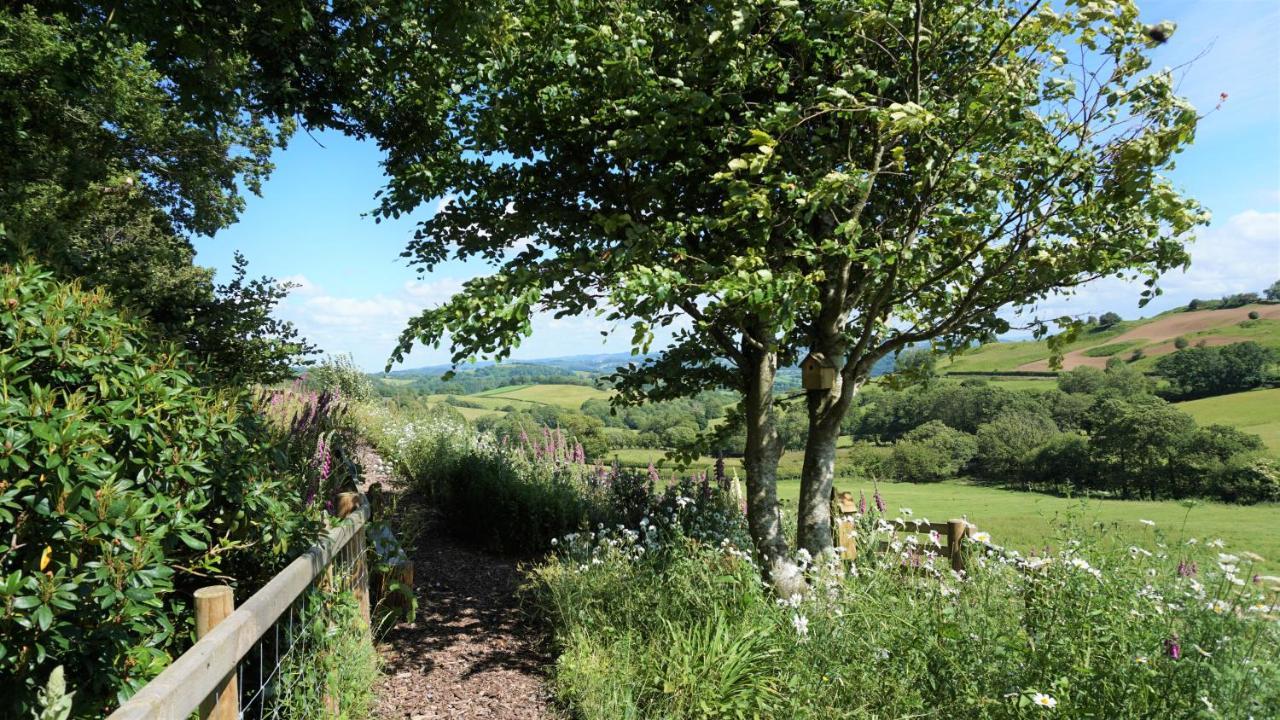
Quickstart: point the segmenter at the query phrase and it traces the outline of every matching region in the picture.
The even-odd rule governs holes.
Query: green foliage
[[[554,428],[566,434],[571,441],[581,445],[587,459],[603,461],[611,447],[608,438],[604,433],[604,424],[597,417],[574,410],[567,410],[551,405],[532,405],[529,409],[510,412],[504,415],[481,418],[476,424],[477,428],[488,431],[498,437],[513,441],[524,435],[540,433],[544,427]],[[688,422],[674,426],[671,430],[686,426]],[[690,438],[696,436],[696,429],[691,432]]]
[[[1098,327],[1101,329],[1106,329],[1118,324],[1123,320],[1120,315],[1114,312],[1105,312],[1098,319]]]
[[[356,366],[350,353],[329,357],[307,372],[307,383],[320,390],[334,393],[345,400],[353,402],[361,402],[369,400],[373,395],[373,384],[369,376]]]
[[[1114,355],[1133,346],[1134,342],[1131,341],[1127,342],[1113,343],[1096,346],[1085,350],[1083,354],[1089,357],[1109,357]]]
[[[1015,410],[1002,413],[991,421],[979,427],[977,433],[977,452],[975,460],[980,472],[990,478],[1007,481],[1018,481],[1024,467],[1038,448],[1049,442],[1058,434],[1059,430],[1052,418],[1045,414]]]
[[[1176,350],[1181,350],[1185,349],[1189,346],[1189,342],[1185,336],[1177,336],[1174,341],[1174,346]]]
[[[1277,352],[1253,341],[1217,347],[1197,347],[1178,351],[1159,358],[1155,366],[1156,372],[1170,382],[1172,397],[1182,398],[1201,397],[1231,393],[1258,387],[1267,379],[1270,366],[1277,361]]]
[[[211,576],[226,576],[244,588],[254,588],[308,543],[323,526],[319,503],[308,505],[307,498],[348,477],[327,461],[318,468],[316,448],[338,446],[311,405],[306,421],[275,430],[260,414],[254,395],[244,390],[206,390],[193,381],[190,358],[177,347],[153,344],[147,327],[112,308],[104,294],[61,283],[32,265],[0,271],[0,507],[0,518],[12,538],[0,553],[0,672],[10,679],[3,712],[22,716],[33,706],[37,684],[57,661],[77,680],[76,716],[96,716],[154,676],[189,640],[188,594]]]
[[[295,635],[286,639],[294,649],[282,661],[275,684],[280,690],[270,698],[272,710],[280,717],[290,720],[364,720],[374,716],[375,683],[379,675],[380,660],[368,628],[361,615],[358,602],[352,592],[323,592],[313,587],[297,601],[300,620],[290,631]]]
[[[38,706],[34,714],[35,720],[68,720],[72,711],[72,705],[75,693],[67,691],[63,665],[54,667],[45,686],[37,695]]]
[[[666,718],[743,717],[838,718],[933,717],[1010,720],[1049,712],[1029,705],[1037,692],[1056,700],[1055,718],[1193,717],[1209,703],[1235,717],[1265,717],[1280,701],[1280,636],[1274,590],[1245,581],[1257,568],[1242,556],[1145,529],[1136,541],[1114,541],[1111,535],[1063,521],[1046,541],[1065,550],[1017,556],[971,547],[968,573],[960,579],[920,552],[920,571],[904,573],[900,553],[862,551],[852,573],[836,559],[818,558],[807,569],[812,589],[787,600],[773,600],[756,579],[756,571],[736,536],[691,540],[659,516],[651,526],[566,539],[559,553],[535,569],[530,598],[551,629],[559,654],[551,688],[577,718]],[[910,556],[902,534],[889,534],[868,517],[857,526],[859,548],[892,542]],[[1178,564],[1199,566],[1197,577],[1179,575]],[[1161,546],[1173,548],[1165,558],[1155,554]]]
[[[968,464],[977,451],[977,443],[972,435],[954,429],[939,420],[932,420],[908,432],[894,447],[888,461],[888,466],[896,478],[910,482],[936,482],[953,477]]]
[[[1278,280],[1264,290],[1264,295],[1267,300],[1273,302],[1280,301],[1280,280]]]

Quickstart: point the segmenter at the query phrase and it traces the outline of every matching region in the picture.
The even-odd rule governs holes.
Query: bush
[[[159,672],[189,642],[192,619],[185,599],[212,576],[226,576],[245,589],[253,589],[309,543],[323,527],[321,505],[315,498],[350,469],[343,461],[335,468],[328,449],[335,446],[314,403],[289,432],[274,432],[262,417],[251,393],[235,390],[212,391],[194,384],[185,352],[171,346],[153,344],[146,326],[114,310],[105,295],[56,282],[37,267],[23,265],[0,269],[0,366],[5,401],[0,407],[0,514],[8,539],[0,553],[0,638],[0,673],[7,681],[0,716],[28,717],[37,688],[55,664],[63,664],[74,685],[76,716],[99,716]]]
[[[1035,451],[1058,434],[1059,430],[1051,418],[1044,414],[1013,411],[1003,414],[978,429],[976,464],[982,474],[990,479],[1006,481],[1025,480],[1025,469]]]
[[[306,376],[309,384],[319,390],[333,393],[346,400],[354,402],[366,401],[374,395],[373,383],[367,374],[355,365],[351,354],[341,354],[336,356],[331,356],[309,371]]]
[[[533,572],[530,598],[560,651],[551,689],[575,716],[588,720],[623,718],[842,718],[935,717],[1005,720],[1050,714],[1032,705],[1038,693],[1055,700],[1054,718],[1115,718],[1194,717],[1209,704],[1234,717],[1269,717],[1280,704],[1280,627],[1273,620],[1275,597],[1246,579],[1253,573],[1250,562],[1203,545],[1188,546],[1153,533],[1142,547],[1063,524],[1056,535],[1067,539],[1066,550],[1029,557],[973,547],[966,576],[956,577],[947,566],[864,515],[857,527],[859,549],[886,543],[901,552],[861,552],[852,571],[835,558],[819,558],[807,568],[813,592],[779,601],[767,596],[746,547],[734,536],[691,538],[662,515],[651,525],[572,538]],[[920,567],[903,573],[904,555]]]
[[[1275,459],[1255,456],[1236,456],[1225,463],[1211,490],[1225,501],[1246,504],[1280,501],[1280,464]]]
[[[1182,350],[1187,348],[1190,344],[1188,340],[1185,336],[1177,336],[1174,341],[1174,347],[1178,350]]]
[[[938,482],[954,477],[959,469],[959,464],[954,461],[944,449],[925,442],[902,440],[894,445],[887,466],[894,478],[901,481],[917,483]]]
[[[1257,320],[1261,317],[1259,311],[1250,311],[1247,315],[1249,320]]]

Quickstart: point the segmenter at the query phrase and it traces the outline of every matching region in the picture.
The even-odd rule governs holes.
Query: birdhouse
[[[834,364],[821,353],[814,352],[806,356],[801,363],[802,385],[805,390],[819,390],[833,388],[836,372]]]

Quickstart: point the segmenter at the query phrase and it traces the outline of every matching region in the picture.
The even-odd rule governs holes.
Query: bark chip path
[[[432,526],[419,538],[415,552],[415,590],[420,604],[415,622],[398,624],[380,642],[384,675],[377,688],[379,716],[388,720],[435,720],[441,718],[470,718],[500,720],[550,720],[559,716],[551,707],[543,679],[551,659],[539,649],[540,634],[528,626],[515,601],[520,576],[514,562],[462,545]]]

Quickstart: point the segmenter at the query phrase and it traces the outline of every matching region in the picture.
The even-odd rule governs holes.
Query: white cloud
[[[1111,278],[1099,280],[1080,288],[1075,295],[1052,297],[1038,306],[1033,314],[1037,317],[1050,318],[1065,315],[1094,315],[1109,311],[1117,312],[1126,317],[1147,316],[1184,304],[1194,298],[1211,299],[1238,292],[1258,292],[1280,278],[1280,212],[1246,210],[1202,230],[1188,248],[1193,262],[1187,271],[1175,270],[1163,275],[1158,284],[1163,293],[1145,308],[1138,308],[1143,282]]]

